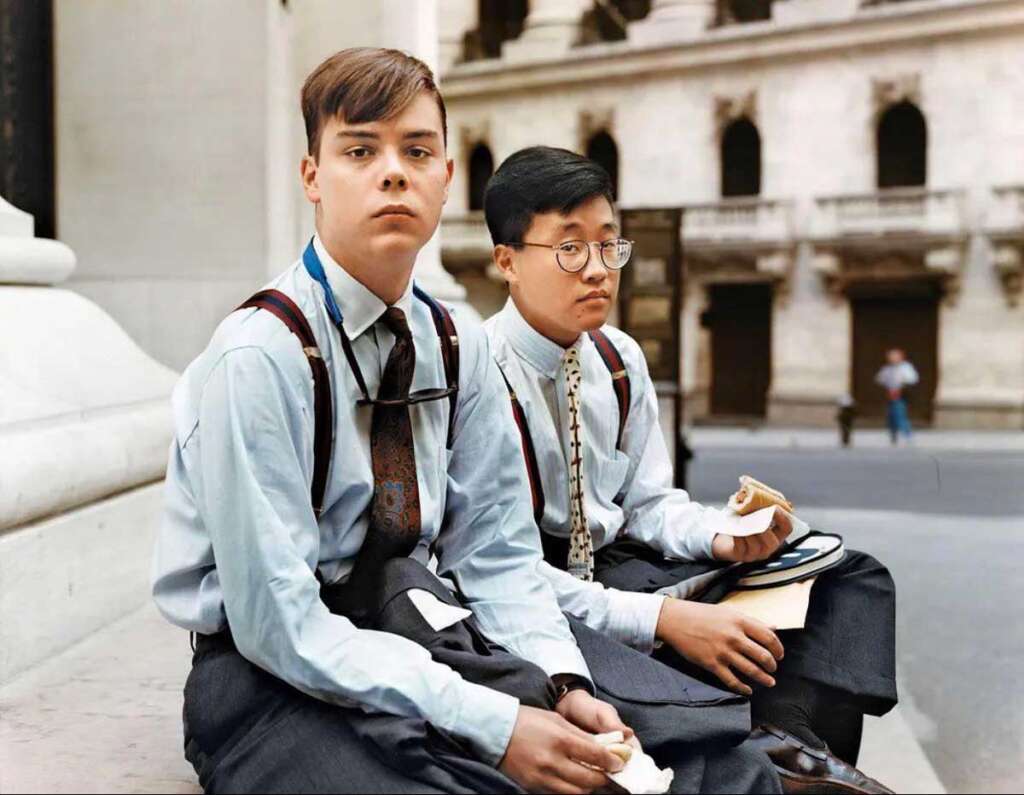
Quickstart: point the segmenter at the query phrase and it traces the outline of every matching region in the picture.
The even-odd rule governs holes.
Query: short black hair
[[[593,197],[604,196],[614,209],[611,177],[606,170],[597,162],[565,149],[543,146],[535,146],[517,151],[505,160],[488,182],[484,198],[485,219],[494,245],[521,243],[535,215],[555,211],[566,215]]]

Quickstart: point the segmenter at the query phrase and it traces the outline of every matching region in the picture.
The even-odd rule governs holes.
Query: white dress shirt
[[[251,309],[236,311],[220,324],[206,350],[187,368],[173,394],[174,429],[166,485],[166,510],[153,562],[153,598],[166,619],[183,628],[210,635],[229,626],[241,655],[302,691],[328,702],[420,718],[467,739],[484,758],[496,764],[504,753],[519,711],[516,698],[466,681],[414,642],[393,634],[358,629],[347,619],[329,612],[319,597],[316,569],[328,584],[347,579],[366,533],[374,485],[369,438],[372,408],[355,405],[360,393],[326,309],[323,289],[298,261],[269,286],[287,293],[306,315],[330,371],[335,420],[333,451],[322,516],[317,520],[311,507],[314,420],[312,378],[299,341],[272,313]],[[505,388],[480,325],[455,317],[460,343],[460,380],[452,451],[447,450],[448,399],[410,406],[422,520],[421,540],[412,557],[426,564],[435,538],[438,575],[454,583],[489,638],[552,673],[590,674],[546,579],[536,572],[540,553],[528,488],[519,465],[519,440]],[[387,306],[333,261],[318,239],[314,241],[371,395],[376,395],[394,338],[379,319]],[[407,316],[417,352],[412,390],[446,386],[439,340],[428,306],[413,297],[411,286],[396,304]]]
[[[583,371],[583,431],[584,502],[595,551],[624,536],[644,543],[669,557],[684,560],[711,559],[713,509],[691,501],[686,492],[672,487],[673,469],[659,424],[657,399],[642,351],[634,340],[620,330],[607,326],[602,329],[619,351],[631,380],[631,404],[620,451],[615,448],[620,414],[610,374],[588,334],[577,339]],[[545,500],[542,530],[560,537],[570,536],[568,408],[562,366],[564,349],[529,326],[510,298],[503,309],[484,324],[496,359],[512,385],[526,416],[538,463]],[[553,585],[562,609],[594,628],[646,652],[652,650],[663,596],[624,592],[581,581],[543,562],[540,566]]]

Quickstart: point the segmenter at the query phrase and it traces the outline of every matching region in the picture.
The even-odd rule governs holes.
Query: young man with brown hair
[[[331,56],[310,75],[301,92],[309,149],[300,166],[306,197],[315,205],[316,233],[300,259],[220,324],[206,350],[188,367],[173,395],[174,437],[168,466],[166,512],[154,560],[154,598],[165,618],[197,636],[184,705],[185,750],[205,790],[282,792],[593,791],[622,762],[593,739],[592,733],[625,728],[612,707],[593,698],[590,672],[547,583],[537,571],[539,552],[527,492],[517,465],[518,440],[502,383],[480,327],[456,317],[412,285],[412,269],[419,251],[435,232],[451,179],[444,104],[424,64],[395,50],[355,49]],[[435,557],[437,577],[425,567]]]
[[[640,345],[620,330],[604,325],[618,294],[620,271],[631,260],[632,242],[621,237],[608,175],[599,164],[564,149],[533,147],[511,154],[492,177],[485,192],[485,216],[494,245],[494,262],[511,289],[507,306],[484,325],[520,415],[523,449],[546,561],[542,567],[554,587],[561,609],[594,629],[649,654],[692,676],[720,683],[752,699],[753,744],[771,755],[788,790],[825,787],[823,791],[878,792],[886,790],[855,770],[864,713],[882,715],[896,703],[895,667],[894,586],[888,571],[869,555],[850,551],[843,562],[816,579],[805,629],[782,632],[715,602],[669,598],[654,592],[730,562],[763,560],[776,551],[791,531],[787,515],[777,511],[773,528],[742,539],[716,532],[715,510],[691,501],[686,492],[672,487],[672,470],[659,421],[656,395]]]

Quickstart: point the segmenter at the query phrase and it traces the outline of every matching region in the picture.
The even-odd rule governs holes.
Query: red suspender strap
[[[413,291],[415,296],[426,304],[430,310],[441,345],[442,359],[448,387],[457,387],[459,383],[459,346],[457,331],[448,309],[414,284]],[[449,420],[446,447],[450,450],[452,446],[455,414],[457,403],[457,392],[453,392],[449,399]]]
[[[616,448],[621,450],[623,433],[628,417],[631,398],[631,389],[629,376],[621,356],[606,334],[599,330],[590,331],[589,335],[611,375],[613,387],[617,398],[619,413],[619,423],[616,444]]]
[[[278,290],[266,290],[257,293],[240,305],[237,309],[250,308],[266,310],[283,322],[299,339],[312,372],[314,393],[314,469],[311,490],[311,500],[315,514],[318,518],[322,512],[332,447],[333,423],[332,403],[329,373],[311,328],[304,314],[288,296]]]
[[[544,512],[545,502],[538,464],[525,413],[506,375],[499,364],[498,369],[505,381],[510,397],[514,417],[520,433],[522,448],[527,470],[533,505],[535,521],[540,528]]]

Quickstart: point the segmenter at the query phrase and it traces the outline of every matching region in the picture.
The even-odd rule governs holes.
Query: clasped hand
[[[608,787],[608,780],[602,771],[617,772],[624,767],[621,759],[596,742],[591,735],[620,730],[628,737],[634,733],[621,722],[614,707],[596,699],[584,690],[575,690],[562,697],[554,712],[521,705],[509,745],[500,766],[501,771],[531,792],[574,793],[589,793]]]

